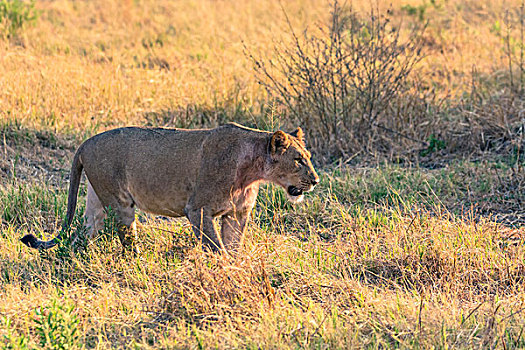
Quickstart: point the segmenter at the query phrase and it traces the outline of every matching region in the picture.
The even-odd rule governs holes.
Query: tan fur
[[[290,135],[280,131],[272,133],[248,128],[232,123],[213,129],[190,130],[174,129],[121,128],[102,133],[89,139],[80,146],[73,162],[65,228],[70,225],[74,212],[82,167],[88,179],[86,218],[90,239],[100,229],[108,207],[114,212],[120,224],[119,236],[123,245],[128,247],[132,242],[132,229],[135,218],[135,207],[154,214],[176,217],[185,215],[191,223],[195,234],[210,248],[235,248],[241,243],[244,229],[256,199],[260,182],[265,181],[273,182],[283,186],[292,200],[302,199],[302,193],[312,189],[319,180],[310,160],[310,154],[304,147],[303,132],[299,129]],[[29,246],[37,248],[48,248],[58,243],[57,239],[45,243],[27,235],[21,240]],[[213,224],[213,217],[222,217],[221,235],[219,236]]]

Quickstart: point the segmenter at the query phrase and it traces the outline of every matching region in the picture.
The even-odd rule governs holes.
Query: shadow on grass
[[[347,266],[347,272],[356,279],[365,283],[393,290],[400,290],[422,293],[431,291],[452,293],[467,298],[473,295],[481,296],[514,295],[520,291],[525,280],[525,265],[519,265],[511,267],[490,268],[485,271],[473,266],[469,269],[456,269],[455,263],[439,257],[425,257],[418,259],[408,255],[408,257],[389,259],[370,259],[358,264]]]

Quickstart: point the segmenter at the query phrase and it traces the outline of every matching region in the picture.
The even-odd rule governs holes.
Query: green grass
[[[7,224],[12,224],[18,226],[30,226],[33,228],[41,228],[46,227],[55,229],[57,226],[49,227],[55,224],[57,219],[58,221],[66,209],[67,195],[63,190],[55,190],[50,188],[44,184],[36,185],[30,185],[14,181],[12,184],[8,184],[5,189],[0,189],[0,219]],[[53,222],[49,222],[49,218],[54,218]]]
[[[35,1],[27,2],[19,0],[2,0],[0,3],[0,33],[4,38],[12,39],[19,35],[22,30],[29,25],[34,24],[38,18],[39,14],[35,7]]]

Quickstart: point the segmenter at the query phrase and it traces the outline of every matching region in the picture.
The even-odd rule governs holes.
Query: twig
[[[404,134],[395,130],[389,128],[375,122],[373,122],[372,125],[384,130],[390,132],[407,139],[412,141],[417,142],[426,147],[430,146],[429,145],[426,141],[423,141]]]
[[[464,323],[470,318],[472,314],[478,310],[485,302],[486,301],[482,301],[479,305],[472,310],[471,311],[463,321],[461,322],[460,327],[463,326]]]

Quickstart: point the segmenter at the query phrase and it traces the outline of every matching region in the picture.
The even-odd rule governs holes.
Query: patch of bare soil
[[[33,131],[19,128],[15,126],[4,126],[0,131],[0,184],[4,184],[15,178],[20,181],[25,182],[43,181],[53,187],[60,187],[68,177],[70,164],[75,150],[80,142],[70,137],[65,137],[57,136],[50,132]]]

